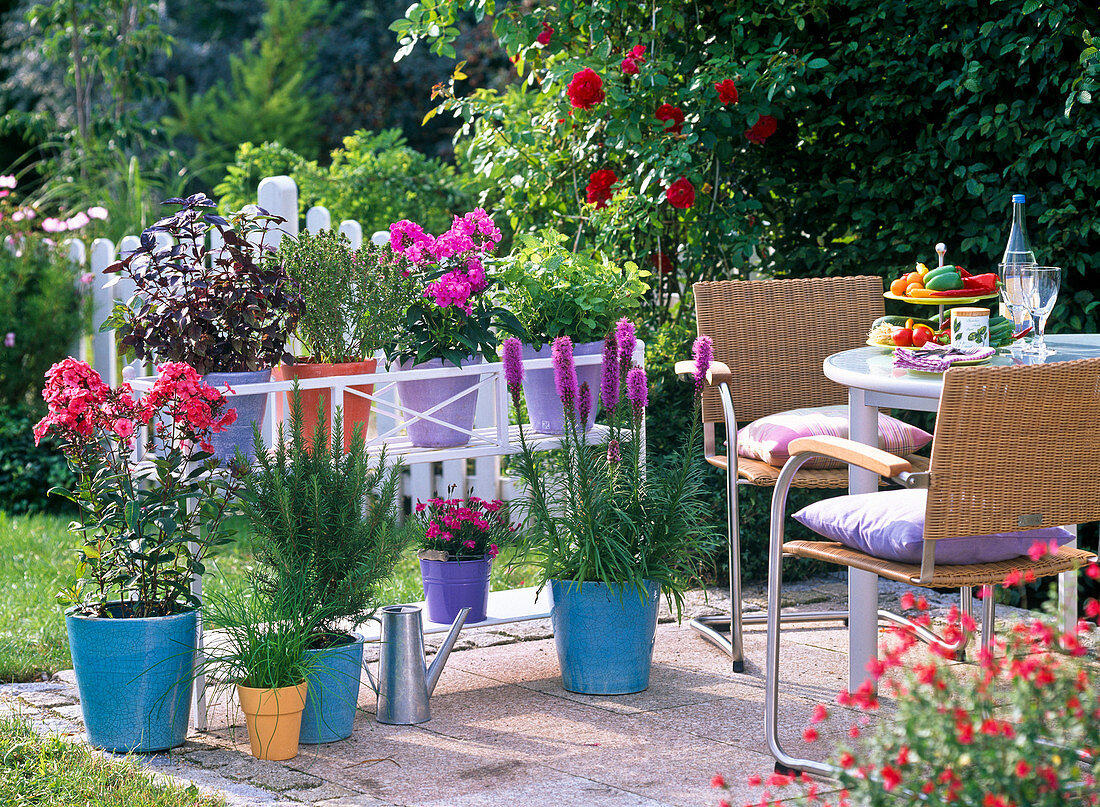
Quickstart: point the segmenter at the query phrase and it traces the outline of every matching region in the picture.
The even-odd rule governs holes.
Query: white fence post
[[[339,232],[345,234],[351,243],[351,248],[357,250],[361,247],[363,238],[362,227],[359,222],[352,220],[345,220],[340,223]]]
[[[74,285],[78,288],[78,293],[82,295],[88,291],[80,279],[87,262],[87,250],[83,241],[73,238],[66,241],[68,257],[74,270]],[[76,342],[70,349],[70,354],[81,361],[88,362],[88,351],[87,336],[81,326]]]
[[[258,201],[259,207],[274,215],[281,216],[287,220],[281,229],[274,232],[270,245],[277,250],[284,234],[296,237],[299,232],[298,190],[293,178],[284,175],[262,179],[258,188]]]
[[[324,206],[316,206],[311,208],[305,213],[306,229],[310,234],[315,234],[323,230],[331,230],[331,214]]]
[[[100,331],[100,327],[113,308],[115,297],[114,287],[117,283],[118,278],[104,278],[102,274],[104,269],[115,260],[115,248],[110,240],[103,238],[93,240],[90,256],[90,272],[95,276],[93,280],[93,332],[92,336],[93,348],[93,365],[104,381],[113,387],[118,384],[117,361],[117,351],[114,331]]]

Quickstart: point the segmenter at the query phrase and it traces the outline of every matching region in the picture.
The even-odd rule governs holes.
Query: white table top
[[[942,390],[943,376],[909,371],[894,367],[892,350],[868,346],[840,352],[826,358],[823,367],[826,377],[845,386],[877,392],[921,398],[938,399]],[[1085,334],[1069,335],[1063,334],[1046,336],[1047,345],[1056,351],[1044,359],[1043,363],[1100,357],[1100,334]],[[1017,352],[1013,355],[1003,350],[991,359],[990,364],[1003,365],[1039,363],[1037,359]]]

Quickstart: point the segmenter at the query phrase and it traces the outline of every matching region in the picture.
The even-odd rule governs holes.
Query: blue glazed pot
[[[89,743],[98,748],[118,753],[159,751],[182,745],[187,732],[196,640],[197,610],[169,616],[145,618],[96,618],[67,614],[66,623],[81,706]]]
[[[428,617],[432,623],[452,624],[462,608],[470,609],[465,621],[466,626],[486,620],[492,560],[487,557],[478,559],[444,561],[425,558],[419,559]]]
[[[557,391],[553,368],[527,370],[523,386],[524,396],[530,422],[533,429],[542,434],[559,435],[564,433],[564,408]],[[599,404],[602,369],[601,363],[590,365],[576,366],[578,385],[588,382],[593,404],[584,427],[587,432],[594,424]],[[552,344],[547,344],[537,350],[529,345],[522,345],[522,356],[524,360],[552,358]],[[603,341],[574,344],[574,356],[588,356],[602,353]]]
[[[572,692],[597,695],[628,694],[648,688],[660,595],[660,585],[646,580],[644,602],[636,590],[617,585],[610,587],[601,583],[551,580],[553,601],[551,619],[564,688]]]
[[[307,676],[308,687],[305,708],[302,714],[299,742],[306,744],[327,743],[345,739],[351,735],[357,706],[364,649],[364,637],[356,634],[353,642],[322,649],[306,651],[312,662],[312,670]]]
[[[227,394],[228,406],[236,410],[237,418],[226,430],[212,435],[210,441],[214,448],[214,454],[219,459],[225,461],[233,458],[239,448],[248,461],[254,458],[253,424],[262,427],[267,405],[268,394]],[[202,379],[206,384],[216,387],[225,392],[226,385],[235,390],[241,384],[265,383],[270,381],[271,369],[250,372],[219,372],[206,374]]]

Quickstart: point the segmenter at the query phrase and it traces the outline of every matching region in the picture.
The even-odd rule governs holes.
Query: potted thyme
[[[483,356],[495,356],[498,344],[497,330],[520,334],[522,330],[512,313],[493,305],[487,292],[493,284],[486,265],[502,236],[485,210],[477,209],[460,217],[456,216],[449,231],[434,237],[417,224],[403,219],[390,227],[390,250],[408,261],[423,289],[406,311],[405,326],[390,357],[400,359],[400,370],[467,366],[481,362]],[[433,417],[442,423],[420,418],[406,422],[406,432],[414,447],[453,447],[467,444],[473,427],[478,393],[478,376],[465,374],[447,378],[399,380],[397,387],[401,402],[416,412],[424,412],[456,396],[462,396],[434,411]]]
[[[44,394],[49,414],[33,429],[36,442],[50,434],[60,443],[78,480],[74,490],[53,490],[74,502],[80,514],[69,528],[76,540],[77,568],[73,579],[57,596],[66,609],[66,623],[88,741],[94,746],[121,753],[159,751],[183,744],[188,723],[191,673],[196,647],[197,599],[190,590],[193,579],[202,572],[210,549],[228,541],[223,524],[244,470],[232,464],[221,472],[211,454],[210,438],[235,419],[222,392],[203,383],[193,368],[181,363],[166,364],[150,390],[136,399],[127,384],[112,390],[88,364],[69,357],[49,370]],[[159,452],[150,463],[135,466],[130,458],[141,431],[147,452],[159,443]]]
[[[712,357],[707,337],[696,341],[696,374],[695,415],[681,451],[663,462],[644,456],[643,426],[649,393],[645,371],[632,363],[636,341],[634,326],[624,319],[605,337],[599,398],[611,424],[605,441],[593,442],[582,427],[598,392],[578,381],[569,337],[558,337],[553,344],[554,373],[566,418],[559,463],[547,463],[535,453],[520,425],[521,451],[513,458],[517,472],[528,492],[522,504],[527,531],[523,551],[539,568],[540,585],[550,584],[553,596],[552,623],[565,689],[588,694],[621,694],[640,691],[648,686],[659,599],[662,593],[680,616],[685,588],[698,578],[698,565],[718,544],[709,524],[699,451],[701,388]],[[524,374],[521,343],[512,337],[503,344],[504,373],[514,403],[518,410]],[[584,630],[596,621],[601,631]]]
[[[298,283],[303,305],[295,333],[305,352],[292,363],[275,368],[275,378],[283,380],[371,374],[376,370],[375,352],[394,343],[408,308],[420,291],[408,271],[406,262],[387,248],[367,242],[356,251],[345,235],[327,229],[314,235],[306,233],[282,241],[278,257],[290,276]],[[373,385],[357,385],[349,388],[362,394],[345,394],[343,402],[345,451],[350,445],[355,424],[361,424],[365,435],[372,405],[367,395],[373,394]],[[302,390],[303,424],[310,439],[316,427],[315,415],[320,401],[324,409],[327,427],[332,431],[327,389]]]
[[[215,455],[223,460],[232,457],[239,447],[248,455],[251,449],[251,424],[263,421],[268,394],[234,394],[234,385],[269,382],[272,366],[288,358],[284,348],[303,306],[297,285],[273,255],[272,235],[285,220],[254,207],[223,217],[211,211],[216,205],[202,193],[166,200],[163,204],[180,206],[177,212],[156,222],[142,233],[138,249],[107,267],[105,273],[121,274],[133,280],[137,291],[132,301],[119,303],[101,328],[119,330],[121,346],[143,361],[186,362],[202,374],[207,384],[228,388],[238,415],[238,425],[213,437]],[[222,245],[211,249],[206,242],[214,231],[219,235]]]
[[[408,543],[410,534],[397,525],[397,505],[402,463],[390,463],[384,449],[374,461],[368,453],[358,424],[348,451],[343,451],[342,417],[336,417],[331,441],[320,412],[314,440],[304,436],[301,396],[295,388],[291,402],[290,437],[281,432],[274,448],[267,450],[256,433],[256,465],[246,479],[241,499],[252,526],[255,559],[254,576],[258,590],[273,601],[282,592],[304,587],[305,595],[288,601],[295,607],[279,618],[312,626],[305,647],[311,662],[310,687],[302,720],[302,741],[311,744],[345,739],[352,731],[363,658],[363,636],[348,631],[348,626],[358,625],[373,613],[381,589]]]
[[[463,608],[469,608],[466,625],[485,621],[492,563],[502,547],[513,543],[514,528],[501,510],[503,503],[499,500],[485,500],[472,495],[459,498],[433,498],[416,505],[417,522],[416,531],[421,548],[418,554],[429,621],[443,624],[451,624]],[[453,494],[453,485],[447,492]]]
[[[650,274],[630,262],[618,267],[601,254],[592,255],[570,251],[565,245],[566,237],[552,229],[538,234],[520,234],[511,254],[501,262],[500,278],[503,288],[502,305],[515,313],[529,340],[523,351],[523,359],[543,359],[551,357],[551,345],[557,337],[569,336],[573,343],[574,356],[597,355],[602,351],[604,335],[613,328],[618,319],[632,315],[638,308],[647,288],[644,278]],[[562,404],[555,388],[553,369],[531,369],[525,377],[524,396],[531,428],[543,434],[561,434],[564,429]],[[577,367],[578,379],[594,389],[599,383],[601,370],[599,363]],[[593,406],[584,425],[586,431],[592,427],[599,407]]]

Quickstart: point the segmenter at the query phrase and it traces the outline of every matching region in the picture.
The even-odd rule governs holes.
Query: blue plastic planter
[[[486,620],[492,559],[486,557],[477,559],[443,561],[424,558],[419,559],[429,622],[452,624],[462,608],[470,608],[464,624],[471,625]]]
[[[95,618],[66,614],[66,623],[86,731],[90,745],[114,752],[148,752],[165,750],[183,744],[187,732],[196,638],[197,612],[193,610],[172,616],[145,618]]]
[[[308,684],[305,708],[302,718],[299,742],[306,744],[327,743],[345,739],[351,735],[357,706],[364,649],[364,638],[356,634],[355,641],[323,649],[307,651],[314,667],[307,677]]]
[[[212,435],[210,439],[216,457],[224,461],[234,458],[238,447],[247,459],[251,460],[254,456],[253,423],[262,428],[267,406],[268,394],[226,394],[228,407],[236,410],[237,418],[226,430]],[[208,373],[203,378],[204,383],[219,388],[223,393],[227,385],[234,390],[241,384],[264,383],[270,381],[271,369],[250,372],[226,372]]]
[[[553,601],[551,618],[564,689],[572,692],[597,695],[628,694],[648,688],[661,587],[652,581],[646,581],[644,602],[637,590],[618,585],[610,587],[601,583],[551,580]]]

